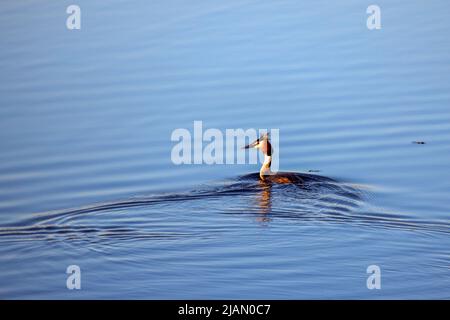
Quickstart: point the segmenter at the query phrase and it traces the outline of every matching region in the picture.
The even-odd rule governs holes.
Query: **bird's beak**
[[[243,149],[247,149],[256,147],[259,143],[259,141],[257,140],[253,142],[252,143],[247,145],[244,147],[243,148]]]

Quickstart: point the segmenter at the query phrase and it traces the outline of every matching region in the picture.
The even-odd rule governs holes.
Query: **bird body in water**
[[[273,172],[270,170],[271,166],[273,150],[272,146],[269,140],[269,134],[265,134],[250,144],[244,147],[245,149],[254,148],[259,149],[264,155],[264,161],[260,170],[259,175],[261,180],[265,182],[269,182],[285,184],[299,184],[303,183],[303,179],[298,174],[289,172]]]

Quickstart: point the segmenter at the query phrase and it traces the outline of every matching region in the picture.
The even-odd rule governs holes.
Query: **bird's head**
[[[269,135],[270,134],[266,133],[262,135],[257,139],[243,148],[247,149],[252,148],[260,149],[263,153],[264,155],[271,156],[272,154],[272,149],[271,145],[269,141]]]

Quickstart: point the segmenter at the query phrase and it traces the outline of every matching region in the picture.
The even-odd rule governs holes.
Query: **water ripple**
[[[261,221],[270,221],[276,219],[288,219],[301,223],[350,224],[373,228],[396,228],[426,232],[450,233],[448,223],[414,219],[404,215],[383,212],[379,210],[367,211],[371,204],[366,201],[367,193],[351,185],[318,175],[308,174],[296,174],[303,181],[298,184],[274,184],[262,182],[256,173],[219,183],[201,186],[196,189],[186,192],[154,195],[66,210],[41,213],[15,223],[0,227],[0,241],[65,240],[80,240],[98,243],[105,241],[144,240],[156,240],[177,239],[195,236],[211,236],[216,229],[210,224],[192,228],[187,233],[183,226],[186,219],[195,219],[204,214],[215,215],[253,215]]]

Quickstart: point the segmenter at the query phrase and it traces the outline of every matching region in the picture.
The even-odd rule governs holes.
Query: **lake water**
[[[81,30],[66,29],[67,8],[73,1],[29,1],[2,1],[0,13],[0,298],[5,299],[136,299],[307,299],[395,299],[399,298],[450,299],[450,26],[448,1],[380,1],[382,29],[369,31],[366,25],[368,2],[350,0],[334,4],[328,1],[75,1],[81,7]],[[280,128],[280,170],[308,173],[306,185],[263,185],[255,174],[259,165],[173,165],[171,132],[179,127],[192,130],[194,120],[202,120],[205,128]],[[66,289],[66,267],[77,264],[81,270],[81,290]],[[366,268],[376,264],[381,270],[381,289],[368,290]]]

